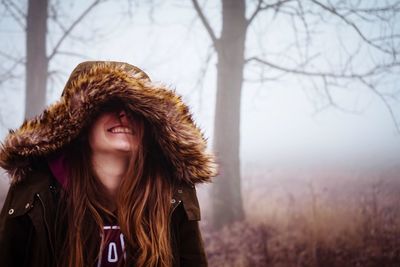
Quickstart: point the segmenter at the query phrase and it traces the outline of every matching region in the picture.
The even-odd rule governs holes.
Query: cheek
[[[97,125],[94,125],[94,126],[89,133],[89,141],[90,147],[94,150],[96,150],[102,147],[102,144],[104,144],[104,137],[103,132],[99,130]]]

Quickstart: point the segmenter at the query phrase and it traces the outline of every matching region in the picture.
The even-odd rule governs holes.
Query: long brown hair
[[[58,265],[64,267],[93,266],[98,259],[100,249],[100,234],[104,235],[103,227],[105,220],[117,221],[125,238],[126,246],[126,265],[145,266],[172,266],[172,258],[170,230],[169,224],[170,202],[174,180],[171,175],[171,168],[156,141],[152,126],[142,117],[127,110],[128,117],[134,116],[140,126],[138,132],[141,141],[135,158],[132,154],[126,173],[122,179],[115,202],[117,207],[116,214],[111,211],[107,204],[109,200],[103,186],[95,176],[90,163],[91,151],[87,137],[90,124],[84,129],[79,137],[69,145],[65,152],[69,168],[69,176],[66,189],[61,198],[65,200],[62,208],[63,212],[58,219],[65,222],[65,228],[55,232],[64,234],[58,240],[59,248],[57,256],[59,260]],[[59,228],[63,227],[61,222]]]

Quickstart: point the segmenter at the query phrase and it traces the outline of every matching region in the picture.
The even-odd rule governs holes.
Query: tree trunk
[[[223,0],[222,10],[223,22],[221,35],[216,48],[218,56],[217,71],[217,90],[214,129],[214,138],[213,149],[218,157],[220,168],[220,174],[214,181],[213,186],[211,191],[213,204],[213,226],[218,229],[225,225],[244,218],[243,206],[241,192],[240,157],[240,123],[241,91],[243,79],[244,57],[246,32],[245,4],[244,0]]]
[[[48,61],[46,55],[46,43],[47,21],[48,0],[29,0],[28,5],[26,41],[26,77],[25,114],[25,118],[28,119],[40,113],[46,104],[46,91],[48,68]]]

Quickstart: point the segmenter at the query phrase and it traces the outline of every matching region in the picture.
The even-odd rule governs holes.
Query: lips
[[[117,125],[112,127],[106,130],[109,132],[115,134],[123,133],[124,134],[132,134],[134,133],[133,129],[132,129],[129,127],[122,125]]]

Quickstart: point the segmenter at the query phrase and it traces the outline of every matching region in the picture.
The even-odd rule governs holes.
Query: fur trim
[[[92,61],[79,64],[72,73],[64,89],[60,100],[47,107],[41,114],[29,120],[25,120],[17,130],[11,130],[0,147],[0,167],[4,168],[11,176],[13,183],[23,179],[32,169],[34,163],[37,158],[44,157],[58,150],[77,137],[97,108],[112,98],[117,98],[123,101],[129,109],[144,116],[157,130],[155,134],[158,143],[174,167],[177,179],[193,183],[209,182],[211,178],[217,175],[217,168],[214,155],[206,151],[207,140],[202,132],[192,119],[192,115],[180,96],[173,90],[159,84],[152,83],[146,73],[134,66],[120,62],[109,62]]]

